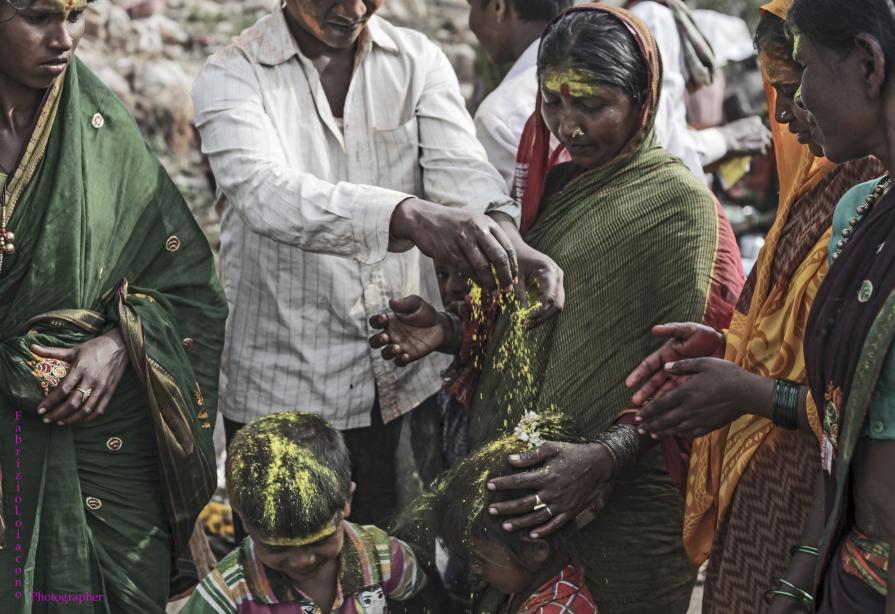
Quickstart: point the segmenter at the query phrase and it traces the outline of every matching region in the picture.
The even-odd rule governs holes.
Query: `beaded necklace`
[[[14,233],[8,230],[7,225],[12,212],[8,212],[6,192],[9,179],[0,186],[0,271],[2,271],[3,259],[3,255],[10,255],[14,253],[15,249],[13,242],[16,239]]]
[[[891,177],[887,173],[870,194],[866,197],[865,202],[856,209],[855,215],[849,221],[849,225],[841,231],[841,238],[837,241],[835,249],[831,257],[834,262],[836,261],[845,247],[856,231],[857,228],[892,183]]]

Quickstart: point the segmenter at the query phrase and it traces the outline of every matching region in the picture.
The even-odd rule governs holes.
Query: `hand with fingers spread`
[[[394,360],[398,366],[405,366],[436,351],[456,351],[457,341],[454,321],[445,313],[439,312],[430,304],[417,295],[399,299],[394,299],[389,302],[392,311],[375,315],[369,321],[373,328],[382,331],[370,337],[369,342],[372,348],[381,350],[382,357],[386,360]]]
[[[530,490],[531,494],[518,499],[491,504],[489,514],[508,517],[502,525],[506,531],[529,530],[532,538],[543,537],[556,531],[596,502],[601,492],[599,487],[610,480],[613,469],[612,458],[607,447],[599,443],[579,444],[547,442],[532,451],[509,457],[509,463],[518,468],[531,468],[531,471],[495,478],[488,482],[488,490]]]
[[[31,350],[38,356],[62,361],[70,365],[68,373],[55,388],[38,405],[37,412],[47,424],[69,425],[79,422],[90,422],[103,414],[120,382],[128,363],[126,346],[117,328],[108,333],[72,348],[49,348],[33,344]]]
[[[653,335],[668,338],[665,344],[642,361],[626,379],[626,386],[630,388],[639,388],[632,398],[632,405],[639,408],[651,398],[670,389],[684,379],[674,380],[671,374],[664,369],[665,365],[685,358],[722,357],[725,349],[725,340],[723,334],[704,324],[689,323],[669,323],[655,326],[652,330]]]
[[[770,403],[773,393],[773,380],[748,372],[732,362],[716,358],[682,359],[666,365],[664,370],[671,377],[687,377],[686,381],[654,399],[641,409],[637,417],[638,429],[641,434],[649,434],[655,439],[675,435],[693,438],[701,436],[731,423],[746,413],[754,413],[753,408],[762,408]]]
[[[487,215],[435,204],[415,198],[408,198],[395,208],[390,223],[390,233],[393,238],[412,242],[426,255],[453,269],[466,272],[483,288],[490,290],[511,288],[518,273],[518,262],[513,244],[499,224]]]

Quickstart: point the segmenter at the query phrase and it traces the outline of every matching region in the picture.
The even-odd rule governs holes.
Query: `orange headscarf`
[[[815,156],[775,119],[776,94],[764,74],[764,79],[780,182],[780,194],[777,215],[758,260],[754,293],[747,313],[735,312],[727,337],[726,358],[749,371],[767,377],[804,382],[806,377],[803,347],[804,332],[811,303],[827,271],[827,253],[830,231],[824,233],[790,278],[771,285],[772,270],[780,239],[793,204],[815,186],[836,167],[826,159]],[[747,414],[730,425],[694,442],[689,472],[684,531],[685,547],[693,563],[700,564],[708,558],[717,529],[728,510],[738,483],[761,446],[773,445],[780,431],[768,420]],[[761,8],[785,20],[792,0],[775,0]],[[816,410],[809,399],[809,416],[816,434],[821,432]]]

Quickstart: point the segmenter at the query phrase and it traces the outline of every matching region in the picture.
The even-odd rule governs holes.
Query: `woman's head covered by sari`
[[[631,96],[631,104],[640,108],[637,127],[614,157],[601,166],[624,159],[651,138],[655,114],[658,106],[662,73],[658,50],[655,41],[644,23],[627,11],[602,4],[589,3],[570,8],[549,25],[543,36],[539,56],[539,80],[553,72],[566,73],[569,95],[576,89],[592,90],[597,85],[608,86]],[[523,210],[522,231],[529,229],[539,210],[546,176],[550,169],[568,154],[564,147],[554,149],[551,142],[551,132],[544,117],[542,95],[539,91],[536,111],[525,127],[517,158],[515,195],[522,200]],[[599,32],[611,32],[611,40],[600,40]],[[580,136],[573,125],[568,134]],[[561,93],[564,80],[560,78],[558,84]],[[619,58],[626,50],[628,56]]]
[[[794,0],[788,19],[796,38],[796,58],[803,66],[801,97],[824,135],[824,150],[828,158],[835,162],[840,163],[883,152],[885,136],[890,130],[890,100],[895,94],[891,78],[895,65],[895,2],[891,0]]]
[[[833,165],[823,157],[822,136],[814,123],[809,120],[808,113],[800,103],[796,103],[796,95],[801,83],[801,67],[793,58],[793,38],[786,26],[786,19],[792,4],[792,0],[774,0],[761,7],[761,15],[754,39],[754,43],[760,58],[775,152],[776,163],[780,186],[780,207],[786,207],[809,190],[828,174]]]
[[[568,10],[550,24],[543,35],[538,58],[541,115],[547,128],[568,150],[575,162],[591,170],[604,167],[629,155],[650,137],[658,101],[661,79],[661,69],[657,47],[645,24],[627,11],[598,4],[585,4]]]

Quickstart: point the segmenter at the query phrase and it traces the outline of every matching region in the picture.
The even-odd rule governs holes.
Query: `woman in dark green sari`
[[[226,306],[209,246],[178,191],[144,143],[135,122],[114,95],[73,55],[84,28],[82,17],[88,0],[1,0],[0,5],[0,48],[5,49],[0,74],[0,178],[3,182],[0,223],[0,463],[5,532],[0,557],[0,600],[4,612],[58,612],[75,600],[83,611],[112,614],[161,612],[183,568],[174,562],[186,554],[197,516],[216,486],[212,437]]]
[[[488,511],[505,517],[505,530],[526,530],[536,539],[578,519],[581,529],[582,565],[601,614],[686,613],[696,573],[682,549],[683,501],[672,477],[684,478],[686,466],[680,450],[669,440],[661,448],[637,436],[624,379],[642,357],[637,353],[659,345],[649,331],[664,318],[692,317],[725,327],[743,276],[734,250],[722,255],[729,228],[707,188],[697,182],[682,163],[657,145],[653,127],[662,76],[656,44],[643,23],[629,13],[600,4],[583,4],[568,11],[548,28],[542,40],[538,65],[541,93],[524,202],[541,203],[524,238],[530,246],[550,256],[565,272],[566,307],[562,314],[528,331],[510,309],[501,314],[484,355],[479,357],[482,368],[471,411],[471,435],[476,446],[513,429],[525,411],[559,411],[569,417],[588,444],[545,443],[512,463],[533,470],[490,481],[493,488],[529,491],[523,498],[495,504]],[[392,315],[375,317],[372,325],[385,329],[370,341],[388,358],[411,360],[436,337],[416,333],[409,325],[422,319]],[[553,167],[543,182],[530,180],[543,172],[551,133],[568,149],[573,161]],[[523,203],[523,220],[530,212]]]

